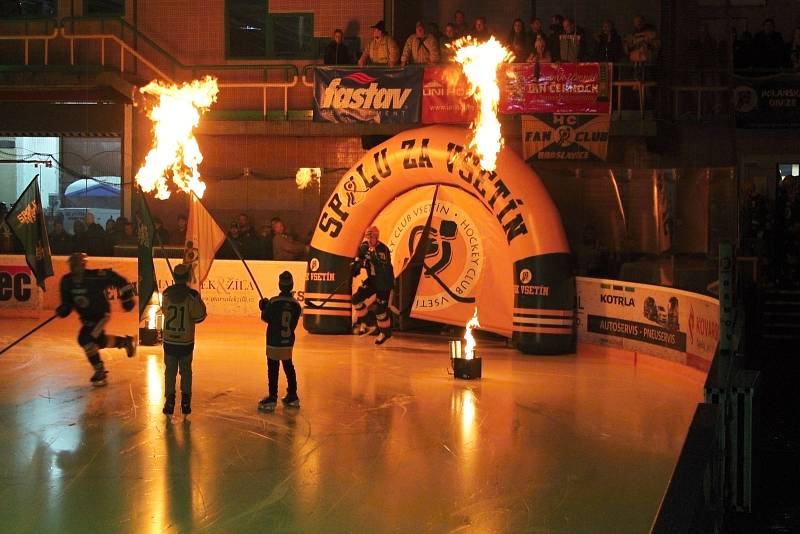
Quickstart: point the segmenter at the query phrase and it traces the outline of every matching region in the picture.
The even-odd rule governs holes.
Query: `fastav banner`
[[[734,99],[736,127],[750,129],[767,128],[784,129],[800,127],[800,74],[790,74],[786,73],[754,78],[753,77],[734,76]]]
[[[451,65],[438,67],[425,67],[422,84],[422,100],[421,123],[426,124],[461,124],[470,123],[477,116],[477,106],[474,98],[468,97],[468,83],[460,66]]]
[[[562,160],[595,160],[602,161],[606,159],[609,138],[610,118],[609,114],[565,113],[522,115],[523,155],[527,162]]]
[[[610,346],[633,352],[639,352],[674,361],[703,370],[709,370],[719,339],[719,301],[710,297],[667,287],[656,286],[613,280],[576,277],[578,301],[577,313],[578,321],[578,337],[580,342]]]
[[[612,65],[608,63],[516,63],[508,66],[501,80],[500,112],[508,114],[525,113],[597,113],[608,114],[611,110],[611,97]]]
[[[395,123],[419,123],[423,69],[419,68],[391,68],[377,67],[355,68],[327,67],[314,67],[314,80],[313,120],[317,122],[340,122]]]

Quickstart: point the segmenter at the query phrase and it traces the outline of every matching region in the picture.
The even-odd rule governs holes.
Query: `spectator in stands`
[[[601,30],[596,37],[596,41],[595,60],[599,62],[609,62],[616,63],[622,59],[624,51],[621,37],[617,32],[612,21],[607,19],[602,22]]]
[[[109,218],[106,222],[105,227],[105,231],[107,235],[112,235],[116,232],[115,226],[115,222],[113,218],[109,216]]]
[[[454,50],[450,45],[458,39],[456,32],[455,24],[451,22],[445,26],[445,32],[440,41],[440,61],[443,63],[447,63],[452,61],[454,57]]]
[[[543,28],[542,21],[537,17],[533,17],[530,22],[529,27],[529,35],[531,46],[531,51],[533,50],[533,46],[535,42],[537,37],[540,36],[545,39],[547,38]]]
[[[324,65],[353,65],[353,58],[347,46],[343,40],[343,31],[340,29],[335,29],[333,35],[333,39],[326,47],[324,55]]]
[[[117,244],[123,246],[138,246],[138,238],[134,230],[134,225],[130,221],[126,221],[123,227],[123,232],[118,241]]]
[[[187,224],[187,216],[183,214],[178,214],[176,221],[177,227],[175,232],[173,236],[173,244],[183,246],[186,240]]]
[[[638,15],[633,18],[633,32],[626,38],[625,47],[630,61],[638,65],[654,63],[659,46],[658,36],[655,27],[645,21],[642,16]]]
[[[289,261],[301,259],[307,250],[307,246],[294,240],[286,232],[284,223],[279,218],[275,218],[272,225],[273,233],[272,245],[273,257],[274,261]]]
[[[466,20],[464,12],[458,9],[454,14],[454,24],[455,34],[456,38],[460,38],[470,34],[470,29],[469,25]]]
[[[793,36],[789,48],[789,54],[790,62],[792,69],[796,72],[800,72],[800,27],[796,27],[793,32]]]
[[[96,223],[93,212],[86,211],[85,218],[86,230],[84,239],[86,248],[84,252],[91,256],[104,256],[109,254],[111,247],[111,242],[106,240],[106,234],[102,226]]]
[[[56,219],[53,225],[53,230],[48,237],[50,241],[51,253],[55,255],[68,255],[72,253],[74,244],[73,236],[65,231],[62,220]]]
[[[222,259],[238,259],[239,257],[236,251],[237,249],[241,254],[244,248],[244,243],[240,235],[238,226],[234,221],[230,226],[227,234],[227,238],[218,251],[216,257]]]
[[[576,25],[572,19],[568,17],[563,19],[563,31],[559,37],[559,61],[564,62],[571,62],[584,61],[587,56],[587,45],[584,31]]]
[[[754,66],[758,69],[775,70],[780,69],[788,65],[788,61],[786,57],[786,46],[781,34],[775,31],[775,24],[773,19],[769,18],[764,21],[762,28],[754,37]]]
[[[534,48],[527,60],[528,62],[537,63],[543,63],[552,61],[551,53],[547,49],[546,38],[540,34],[534,41]]]
[[[506,46],[511,50],[514,55],[514,62],[525,62],[531,54],[531,43],[530,38],[521,19],[515,19],[512,24],[512,28],[506,40]]]
[[[399,50],[397,44],[393,38],[386,34],[385,23],[381,20],[371,27],[373,30],[373,38],[367,45],[357,65],[364,67],[368,63],[374,65],[380,65],[392,67],[398,65]]]
[[[560,40],[560,36],[563,32],[563,18],[561,14],[556,14],[551,17],[550,32],[549,38],[547,44],[547,48],[550,52],[553,61],[559,61]]]
[[[492,35],[488,28],[486,18],[482,16],[475,18],[474,26],[473,30],[471,34],[478,42],[483,42],[489,40]]]
[[[271,224],[264,223],[260,228],[258,237],[261,253],[261,258],[265,260],[273,260],[272,247],[272,239],[273,235],[272,233]]]
[[[415,27],[415,33],[407,38],[401,57],[401,66],[405,67],[409,63],[422,65],[436,63],[440,61],[439,46],[437,40],[431,35],[426,33],[425,24],[421,21],[417,21]]]
[[[746,70],[752,68],[753,62],[753,37],[751,33],[746,30],[738,37],[736,28],[732,28],[733,55],[734,70]]]
[[[160,218],[153,218],[153,223],[155,231],[155,238],[154,245],[157,246],[167,245],[171,243],[169,231],[164,227],[163,222]]]
[[[240,235],[247,238],[252,237],[255,233],[254,229],[250,223],[248,215],[245,213],[240,213],[237,217],[237,221],[236,221],[239,231]]]

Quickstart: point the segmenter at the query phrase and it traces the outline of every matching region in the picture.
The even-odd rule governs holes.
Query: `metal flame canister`
[[[471,380],[472,379],[480,379],[482,371],[482,362],[481,358],[477,356],[477,350],[474,357],[470,359],[465,359],[462,350],[462,340],[449,340],[451,364],[455,378]]]

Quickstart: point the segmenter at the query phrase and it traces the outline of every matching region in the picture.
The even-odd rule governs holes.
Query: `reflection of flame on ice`
[[[484,42],[479,42],[468,36],[454,42],[451,46],[455,51],[455,61],[460,64],[469,83],[469,95],[474,95],[478,106],[478,114],[471,127],[473,134],[470,145],[477,153],[482,167],[488,171],[494,171],[496,164],[496,159],[503,143],[497,112],[500,94],[497,73],[498,68],[501,64],[510,62],[513,57],[512,53],[493,37]]]
[[[316,182],[319,188],[321,176],[321,168],[299,168],[296,174],[296,182],[299,190],[304,190],[312,183]]]
[[[476,342],[472,333],[473,329],[480,326],[478,319],[478,311],[476,307],[473,317],[467,322],[464,339],[466,343],[464,351],[464,358],[469,360],[474,358],[474,351],[476,347]]]
[[[155,292],[153,298],[148,306],[146,328],[153,330],[157,330],[158,324],[157,317],[158,319],[158,313],[161,311],[162,297],[161,293]],[[152,302],[155,298],[156,302]]]
[[[200,179],[198,167],[203,158],[192,130],[198,126],[201,113],[207,111],[216,100],[218,91],[217,80],[207,75],[205,78],[180,85],[166,85],[155,80],[139,90],[144,94],[157,97],[158,101],[149,109],[148,114],[153,123],[154,133],[153,145],[145,159],[145,163],[136,175],[136,181],[144,192],[156,191],[156,198],[165,199],[170,196],[166,179],[170,178],[177,187],[185,192],[194,192],[198,197],[202,197],[206,186]]]

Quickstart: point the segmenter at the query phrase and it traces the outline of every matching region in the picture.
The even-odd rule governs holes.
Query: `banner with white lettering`
[[[612,63],[515,63],[506,67],[500,90],[501,94],[499,108],[501,113],[513,114],[518,113],[610,113],[611,105]]]
[[[468,83],[460,66],[456,65],[425,67],[423,77],[421,123],[426,124],[468,124],[477,117],[477,105],[475,99],[468,96]]]
[[[0,310],[19,317],[38,317],[41,301],[41,297],[44,292],[36,285],[36,281],[31,270],[26,263],[24,256],[0,256],[0,272]],[[51,289],[51,293],[58,293],[58,289]]]
[[[319,122],[415,123],[419,122],[423,69],[419,68],[393,68],[373,67],[357,68],[327,67],[314,67],[314,87],[313,120]]]
[[[576,284],[578,299],[577,315],[579,342],[610,346],[633,352],[639,352],[674,361],[703,370],[709,369],[719,340],[719,300],[706,296],[671,288],[604,279],[577,277]]]
[[[759,77],[734,76],[734,96],[735,118],[737,128],[757,129],[783,129],[800,128],[800,74],[794,73],[785,73]]]
[[[605,160],[607,155],[610,123],[610,115],[606,114],[574,113],[570,114],[554,113],[550,114],[522,115],[523,155],[527,162],[562,160]]]

